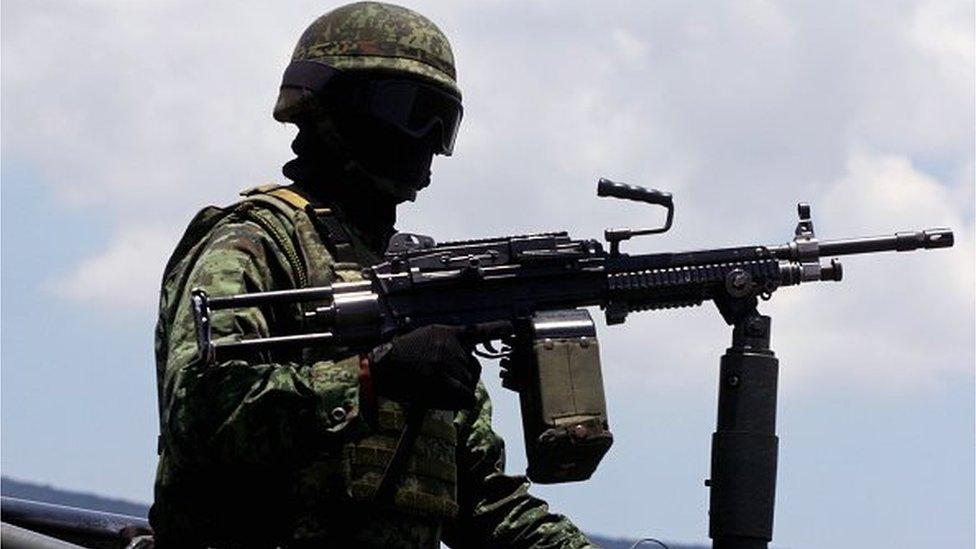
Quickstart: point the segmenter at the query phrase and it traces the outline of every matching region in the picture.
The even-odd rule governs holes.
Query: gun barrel
[[[945,227],[926,230],[901,232],[891,235],[824,241],[820,243],[820,251],[822,256],[836,256],[887,251],[911,251],[919,249],[927,249],[951,247],[954,242],[953,232]]]
[[[819,253],[820,257],[836,256],[893,251],[911,251],[921,249],[948,248],[954,245],[954,236],[952,230],[947,228],[936,228],[925,230],[900,232],[890,235],[863,237],[849,239],[827,240],[819,242]],[[778,259],[794,259],[795,248],[788,244],[769,249]]]

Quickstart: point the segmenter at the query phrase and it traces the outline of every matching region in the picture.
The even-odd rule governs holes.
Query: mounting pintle
[[[599,197],[610,197],[631,200],[665,207],[668,211],[664,226],[657,228],[635,229],[606,229],[605,238],[610,245],[610,255],[618,255],[620,242],[637,236],[662,233],[668,231],[672,225],[674,213],[673,199],[670,193],[628,184],[615,182],[602,177],[598,182],[597,193]]]

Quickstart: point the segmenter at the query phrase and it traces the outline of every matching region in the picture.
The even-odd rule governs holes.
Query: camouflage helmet
[[[396,5],[377,2],[357,2],[337,8],[321,16],[310,25],[301,36],[292,56],[292,62],[311,61],[343,71],[379,71],[419,78],[439,86],[460,97],[461,93],[457,85],[453,54],[447,38],[433,22],[412,10]],[[309,90],[282,85],[274,110],[274,119],[283,122],[292,122],[309,107],[313,95]]]

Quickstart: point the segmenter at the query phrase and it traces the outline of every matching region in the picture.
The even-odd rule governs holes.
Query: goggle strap
[[[283,76],[281,87],[286,87],[303,88],[311,91],[317,93],[321,92],[327,84],[339,71],[334,68],[321,63],[309,60],[297,60],[291,62],[286,69]]]

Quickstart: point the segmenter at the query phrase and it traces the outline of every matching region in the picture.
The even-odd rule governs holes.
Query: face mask
[[[430,136],[426,138],[415,138],[384,122],[358,113],[345,111],[335,113],[335,133],[345,146],[352,163],[379,186],[380,190],[412,200],[416,192],[429,184],[431,164],[437,145]]]

